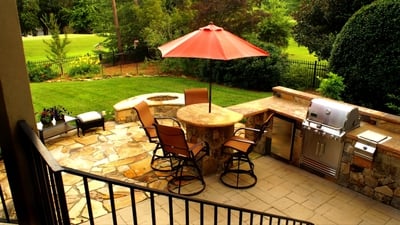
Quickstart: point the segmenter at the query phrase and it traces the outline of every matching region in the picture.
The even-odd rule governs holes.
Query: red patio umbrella
[[[208,25],[163,45],[158,48],[161,52],[163,57],[172,57],[197,58],[221,60],[229,60],[248,57],[269,56],[269,53],[255,46],[243,39],[227,31],[220,27],[216,26],[212,23]],[[209,110],[211,113],[211,80],[210,78],[209,97],[209,103],[210,105]]]

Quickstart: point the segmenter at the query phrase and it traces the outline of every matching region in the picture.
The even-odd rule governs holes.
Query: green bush
[[[52,79],[58,76],[57,72],[53,71],[51,67],[51,64],[47,63],[48,64],[39,64],[27,61],[27,71],[31,82],[41,82]]]
[[[202,81],[209,81],[211,77],[213,82],[233,87],[241,88],[249,90],[266,91],[271,91],[272,87],[278,85],[281,74],[287,73],[289,67],[286,55],[282,54],[281,49],[275,45],[269,44],[264,44],[260,42],[255,44],[270,53],[270,57],[252,57],[225,61],[221,60],[193,59],[168,59],[169,65],[169,69],[173,67],[175,71],[182,71],[183,74],[194,77]],[[167,58],[162,61],[167,62]]]
[[[72,77],[81,75],[94,74],[98,74],[100,71],[99,59],[89,56],[82,56],[84,57],[80,57],[72,62],[71,63],[71,67],[69,71],[69,76],[73,76]]]
[[[321,79],[321,82],[318,89],[316,90],[319,92],[324,96],[330,98],[338,100],[341,100],[341,95],[344,90],[345,90],[345,86],[343,82],[344,79],[336,74],[329,72],[326,78]]]
[[[344,101],[382,111],[394,112],[388,108],[386,103],[391,102],[387,94],[396,89],[400,83],[399,69],[400,61],[400,1],[396,0],[378,0],[356,12],[349,20],[338,35],[334,44],[330,60],[331,71],[344,77],[346,88],[342,97]]]
[[[310,69],[306,66],[305,65],[291,64],[288,73],[285,73],[280,76],[280,80],[279,85],[298,90],[306,90],[311,88],[312,80],[311,82],[309,81],[310,77],[308,74]]]

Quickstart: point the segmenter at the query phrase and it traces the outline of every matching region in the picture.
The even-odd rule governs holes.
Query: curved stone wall
[[[135,110],[133,110],[133,106],[138,103],[142,101],[146,101],[155,117],[176,117],[177,110],[185,104],[184,97],[184,93],[164,92],[159,92],[157,93],[153,93],[145,94],[129,98],[121,101],[117,103],[113,106],[114,110],[115,120],[118,123],[124,123],[128,122],[137,121],[137,116]]]

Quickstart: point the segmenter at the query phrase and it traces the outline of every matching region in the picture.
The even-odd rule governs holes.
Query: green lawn
[[[199,82],[191,79],[172,77],[131,77],[127,78],[117,78],[89,81],[81,81],[42,83],[31,83],[32,98],[35,112],[39,112],[45,107],[50,107],[54,105],[61,105],[67,108],[74,115],[87,111],[107,111],[106,119],[111,119],[113,115],[113,105],[122,100],[139,95],[155,92],[174,92],[183,93],[184,88],[197,87],[208,87],[208,83]],[[212,85],[212,102],[221,106],[228,106],[266,97],[271,96],[271,92],[257,92],[225,87],[218,85]]]
[[[45,107],[50,107],[54,105],[61,105],[65,107],[75,115],[86,111],[90,111],[94,110],[107,112],[106,119],[112,119],[113,111],[113,105],[124,99],[143,94],[155,92],[174,92],[183,93],[184,88],[197,87],[208,87],[208,83],[204,83],[189,79],[172,77],[131,77],[129,78],[118,78],[90,81],[83,81],[32,83],[31,88],[34,107],[34,112],[39,112]],[[256,92],[230,88],[218,85],[213,85],[212,90],[212,102],[221,106],[228,106],[270,96],[272,95],[268,92]],[[93,35],[72,35],[67,35],[71,41],[69,48],[69,56],[78,56],[91,53],[97,43],[101,42],[103,38]],[[27,60],[46,60],[46,54],[45,50],[47,46],[43,42],[43,38],[48,39],[50,37],[30,37],[23,39],[25,54]],[[315,60],[315,57],[309,55],[306,49],[297,45],[292,39],[288,50],[289,58],[296,59]]]
[[[67,47],[67,56],[70,57],[77,56],[81,56],[87,54],[93,54],[93,49],[94,51],[96,45],[104,40],[104,38],[96,35],[86,34],[68,34],[68,38],[71,42]],[[22,37],[23,42],[24,50],[26,61],[34,61],[47,60],[46,54],[48,55],[46,51],[50,48],[45,44],[43,40],[50,41],[52,36],[37,36],[35,37]],[[65,36],[61,36],[62,38]]]
[[[319,59],[315,56],[311,54],[309,54],[308,50],[306,47],[298,45],[293,38],[290,38],[289,41],[289,45],[285,52],[288,54],[288,58],[290,59],[297,60],[301,60],[314,61]]]

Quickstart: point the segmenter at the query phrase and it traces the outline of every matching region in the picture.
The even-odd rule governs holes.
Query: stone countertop
[[[248,102],[228,107],[227,108],[233,111],[240,113],[246,117],[254,116],[255,115],[269,111],[271,111],[281,115],[295,120],[301,123],[306,117],[307,113],[308,105],[298,103],[278,97],[273,96]]]
[[[376,126],[363,122],[361,122],[360,127],[355,129],[351,131],[346,134],[346,137],[355,140],[359,139],[357,138],[357,134],[358,135],[365,131],[369,130],[383,135],[391,137],[389,140],[385,141],[384,142],[377,145],[377,149],[379,153],[380,152],[390,155],[392,155],[397,158],[400,158],[400,134],[391,132],[383,129],[377,128]]]

